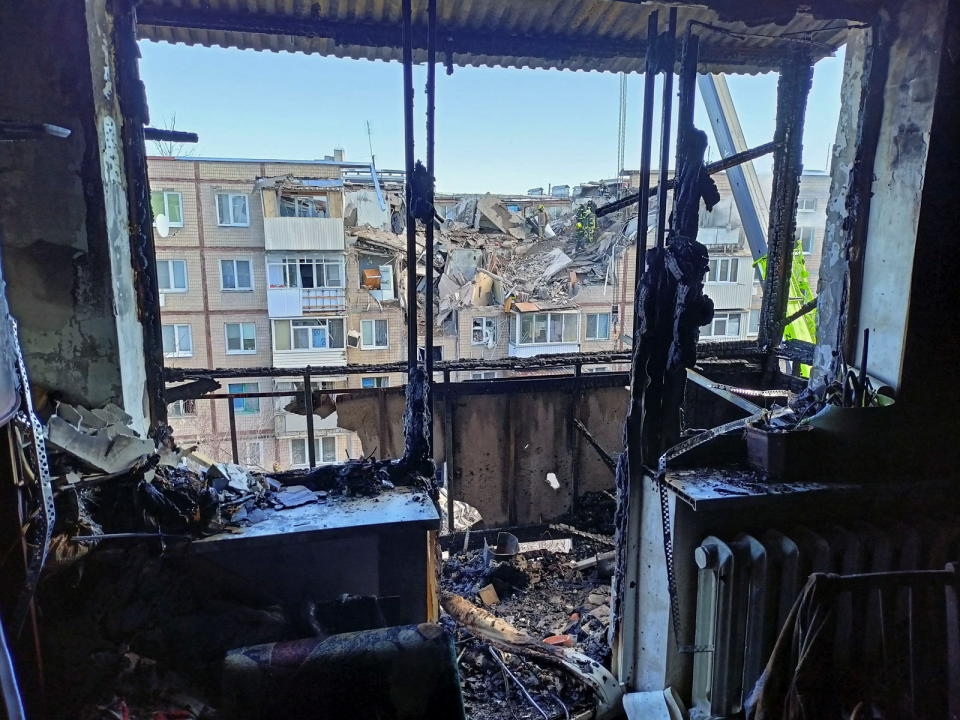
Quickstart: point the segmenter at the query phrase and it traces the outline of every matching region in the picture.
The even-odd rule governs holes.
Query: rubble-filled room
[[[960,717],[960,526],[957,519],[958,418],[948,391],[929,384],[950,377],[960,351],[958,208],[960,11],[956,0],[675,0],[398,0],[308,3],[285,0],[16,0],[0,5],[0,54],[8,71],[0,94],[0,540],[0,687],[6,717],[96,720],[255,718],[754,720],[949,718]],[[401,91],[379,110],[402,119],[402,169],[380,166],[334,152],[308,160],[196,156],[197,132],[153,119],[142,43],[382,62]],[[618,145],[617,176],[513,194],[447,192],[437,186],[446,77],[470,68],[620,75],[619,139],[582,127],[582,149]],[[804,168],[804,128],[825,112],[810,99],[816,65],[829,59],[843,67],[827,169]],[[738,105],[726,78],[774,77],[765,107]],[[752,113],[769,115],[772,135],[748,144]]]

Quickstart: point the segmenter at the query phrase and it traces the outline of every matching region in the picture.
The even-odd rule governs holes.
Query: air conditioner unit
[[[352,330],[347,333],[347,343],[348,347],[355,348],[359,348],[361,336],[359,332],[354,330]]]

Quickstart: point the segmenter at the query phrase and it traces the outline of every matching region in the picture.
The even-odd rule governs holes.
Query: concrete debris
[[[88,467],[110,474],[126,471],[142,458],[155,454],[156,448],[152,441],[142,438],[129,426],[133,419],[115,405],[109,404],[99,409],[90,410],[58,402],[57,413],[49,419],[46,429],[46,438],[51,448],[68,454]]]

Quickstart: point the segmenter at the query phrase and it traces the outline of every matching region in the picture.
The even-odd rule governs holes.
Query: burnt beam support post
[[[316,459],[314,423],[314,411],[312,385],[312,375],[310,366],[307,366],[304,373],[304,405],[306,416],[307,446],[307,454],[308,464],[310,468],[316,467]]]
[[[782,319],[786,316],[795,239],[797,207],[802,169],[802,142],[806,105],[812,82],[813,68],[808,49],[797,49],[782,67],[777,92],[777,108],[774,141],[777,145],[774,155],[773,181],[767,242],[768,249],[759,335],[759,344],[771,349],[780,344],[783,332]]]

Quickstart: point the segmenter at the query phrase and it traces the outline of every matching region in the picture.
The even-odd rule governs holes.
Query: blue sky
[[[379,168],[403,168],[401,64],[378,61],[358,61],[297,54],[196,47],[141,41],[141,75],[146,85],[152,125],[164,127],[175,114],[177,129],[199,132],[194,156],[311,159],[331,154],[334,147],[344,147],[347,160],[368,161],[367,120],[372,128],[372,144]],[[456,67],[451,77],[438,67],[437,110],[437,185],[438,191],[520,193],[537,186],[578,183],[616,174],[619,80],[616,74],[545,70]],[[839,111],[843,53],[820,61],[816,66],[804,137],[804,164],[809,169],[825,169]],[[728,77],[748,145],[758,145],[773,138],[776,75]],[[628,76],[626,168],[638,168],[642,75]],[[422,139],[424,67],[416,68],[418,143]],[[700,107],[697,126],[710,130]],[[769,160],[758,162],[759,171],[769,170]],[[423,144],[418,145],[418,157],[424,156]]]

